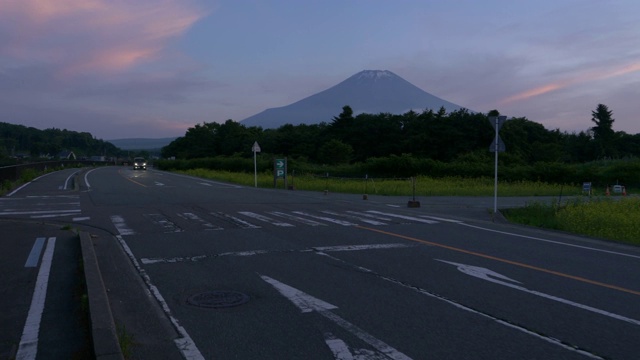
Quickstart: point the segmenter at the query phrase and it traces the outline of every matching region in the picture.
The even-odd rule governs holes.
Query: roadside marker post
[[[490,116],[489,120],[491,124],[495,130],[495,139],[490,147],[490,151],[495,153],[495,159],[494,182],[494,207],[493,214],[495,215],[497,212],[497,204],[498,182],[498,153],[506,150],[504,143],[499,136],[499,131],[502,126],[507,119],[507,116]]]
[[[261,149],[257,141],[255,141],[252,147],[252,149],[254,156],[254,187],[258,188],[257,187],[257,158],[256,153],[261,152]]]

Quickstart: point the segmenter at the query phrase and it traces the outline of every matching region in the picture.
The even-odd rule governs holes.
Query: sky
[[[99,139],[183,137],[188,128],[206,122],[239,121],[269,108],[284,106],[326,89],[363,70],[389,70],[427,92],[474,111],[485,113],[495,108],[508,117],[525,117],[548,128],[569,132],[585,131],[594,125],[590,113],[603,103],[613,112],[614,130],[640,134],[640,0],[549,0],[527,1],[499,0],[151,0],[0,0],[0,121],[43,129],[54,128],[90,133]]]

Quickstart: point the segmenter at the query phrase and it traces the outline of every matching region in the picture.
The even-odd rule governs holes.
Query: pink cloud
[[[500,104],[507,104],[518,101],[527,99],[571,86],[577,84],[607,79],[624,75],[640,71],[640,63],[633,63],[615,67],[592,71],[578,75],[566,80],[540,86],[500,100]]]
[[[172,0],[139,0],[133,1],[119,0],[5,0],[0,5],[0,29],[10,34],[9,45],[4,49],[0,49],[0,53],[22,63],[27,62],[49,63],[55,66],[58,75],[67,76],[83,73],[106,72],[120,72],[149,61],[159,56],[172,40],[180,36],[207,13],[198,10],[192,1]]]

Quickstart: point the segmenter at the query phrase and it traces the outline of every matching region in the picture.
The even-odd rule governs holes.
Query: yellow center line
[[[131,182],[141,186],[143,187],[147,187],[147,186],[143,184],[131,179],[131,178],[124,176],[121,171],[123,170],[118,170],[119,175],[120,175],[125,179]]]
[[[574,280],[585,283],[632,294],[640,296],[640,291],[636,291],[618,286],[600,282],[564,273],[543,268],[498,257],[480,253],[455,247],[437,243],[430,241],[415,238],[399,234],[362,226],[356,226],[358,228],[391,236],[425,244],[442,248],[458,252],[480,257],[497,261],[549,274]]]

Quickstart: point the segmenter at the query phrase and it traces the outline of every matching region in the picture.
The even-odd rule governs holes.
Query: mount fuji
[[[259,126],[263,128],[277,128],[285,124],[297,125],[302,124],[317,124],[321,122],[330,122],[332,118],[340,114],[343,106],[347,105],[351,107],[355,115],[362,113],[376,114],[381,113],[403,114],[410,110],[421,111],[431,109],[437,112],[442,106],[449,112],[461,109],[462,107],[435,96],[426,92],[390,71],[384,70],[364,70],[352,76],[330,88],[286,106],[268,109],[240,121],[244,126]]]

